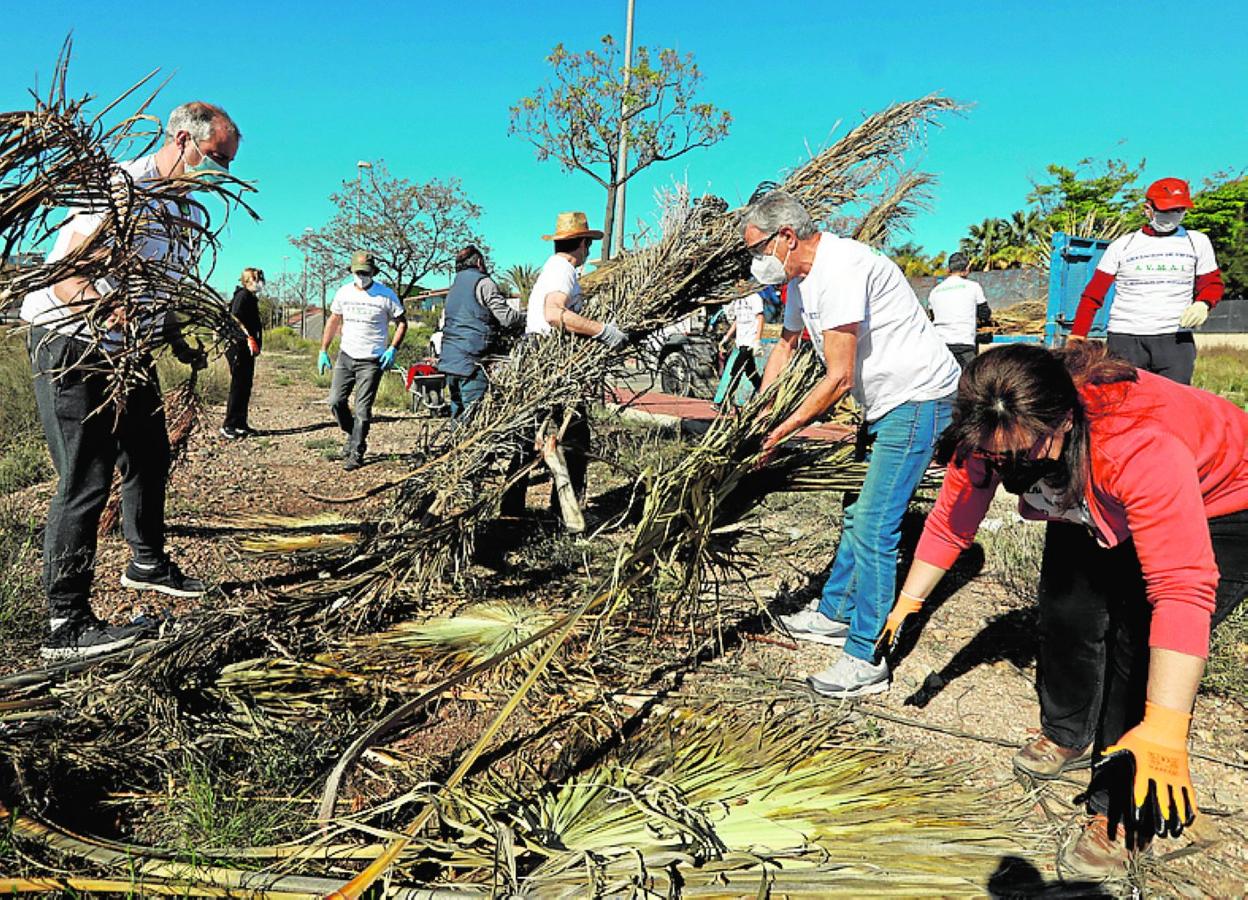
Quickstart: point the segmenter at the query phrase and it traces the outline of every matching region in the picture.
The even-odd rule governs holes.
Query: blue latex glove
[[[318,359],[318,373],[323,374],[329,370],[332,366],[330,358],[326,350],[321,350]]]
[[[396,353],[396,347],[390,346],[384,351],[379,360],[382,371],[388,369],[393,365]]]

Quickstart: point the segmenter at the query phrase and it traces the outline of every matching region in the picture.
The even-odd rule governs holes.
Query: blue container
[[[1057,231],[1052,237],[1050,264],[1050,275],[1044,343],[1050,347],[1060,346],[1070,332],[1082,292],[1091,279],[1096,266],[1110,242],[1103,239],[1073,236]],[[1104,338],[1115,289],[1111,286],[1104,303],[1095,316],[1088,337]]]

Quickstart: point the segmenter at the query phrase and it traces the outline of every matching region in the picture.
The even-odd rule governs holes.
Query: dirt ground
[[[1037,733],[1038,711],[1034,690],[1035,620],[1029,604],[996,581],[980,554],[959,564],[956,591],[942,593],[918,639],[902,649],[891,691],[854,708],[879,740],[929,766],[968,765],[967,781],[994,807],[1026,809],[1027,832],[1048,847],[1074,835],[1072,799],[1086,783],[1086,772],[1041,788],[1020,782],[1011,771],[1013,748]],[[171,552],[184,569],[218,584],[243,583],[285,569],[288,561],[243,553],[227,529],[239,516],[259,514],[302,516],[332,512],[350,519],[367,519],[385,503],[385,496],[337,504],[321,498],[355,498],[368,488],[405,474],[399,455],[419,445],[440,422],[404,412],[382,411],[372,429],[366,466],[348,474],[332,456],[342,438],[324,403],[324,391],[304,380],[308,360],[291,355],[266,354],[260,358],[251,421],[260,435],[234,442],[218,435],[221,408],[211,409],[172,478],[168,503]],[[1171,859],[1146,861],[1138,883],[1151,896],[1240,897],[1248,894],[1248,711],[1243,697],[1200,696],[1192,740],[1193,770],[1203,814],[1191,835],[1156,848]],[[746,583],[724,587],[799,604],[817,592],[835,545],[835,502],[807,497],[776,497],[762,518],[768,548],[762,568]],[[774,681],[778,694],[803,695],[802,677],[831,663],[833,651],[816,645],[788,646],[781,635],[749,640],[701,674],[709,692],[726,669]],[[101,546],[95,598],[96,612],[119,621],[138,611],[155,612],[145,594],[142,606],[117,582],[127,559],[123,542],[113,537]],[[1026,894],[1071,895],[1056,886],[1050,852],[1044,855]],[[598,461],[591,470],[591,495],[623,482],[622,476]],[[47,483],[28,490],[29,502],[41,513],[53,486]],[[8,664],[33,659],[34,646],[19,648]],[[1132,887],[1123,883],[1112,890],[1129,897]],[[217,594],[215,602],[237,602]]]

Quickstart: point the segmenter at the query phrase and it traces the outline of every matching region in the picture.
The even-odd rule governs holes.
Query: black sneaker
[[[246,436],[245,432],[239,429],[234,428],[230,426],[222,426],[219,430],[220,434],[227,439],[231,440],[235,440]]]
[[[166,559],[159,564],[149,569],[140,568],[132,561],[127,567],[121,578],[121,584],[126,587],[138,590],[152,590],[178,597],[193,598],[202,596],[207,590],[203,581],[184,574],[172,560]]]
[[[40,650],[41,658],[52,661],[61,661],[87,658],[126,648],[152,629],[149,624],[134,624],[123,626],[110,625],[95,619],[83,621],[66,621],[51,631]]]
[[[345,458],[343,465],[344,471],[353,471],[360,468],[363,464],[362,458],[355,455],[350,455]]]

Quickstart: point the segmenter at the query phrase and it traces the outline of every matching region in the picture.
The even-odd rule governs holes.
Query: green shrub
[[[1227,346],[1214,346],[1201,349],[1198,353],[1193,381],[1194,385],[1203,389],[1223,396],[1242,407],[1248,408],[1248,350]]]
[[[1248,602],[1242,602],[1235,611],[1219,624],[1212,636],[1207,668],[1202,683],[1202,688],[1214,691],[1238,698],[1248,695]]]
[[[25,505],[0,493],[0,642],[12,653],[15,647],[36,642],[42,634],[44,607],[40,584],[39,524]]]
[[[301,338],[295,330],[286,326],[281,326],[265,331],[263,338],[263,352],[276,352],[315,353],[319,348],[319,342]]]
[[[31,435],[28,440],[11,442],[0,454],[0,495],[7,494],[46,480],[54,473],[42,436]]]
[[[0,444],[16,441],[26,435],[41,432],[33,389],[33,378],[24,334],[12,330],[0,329]]]

